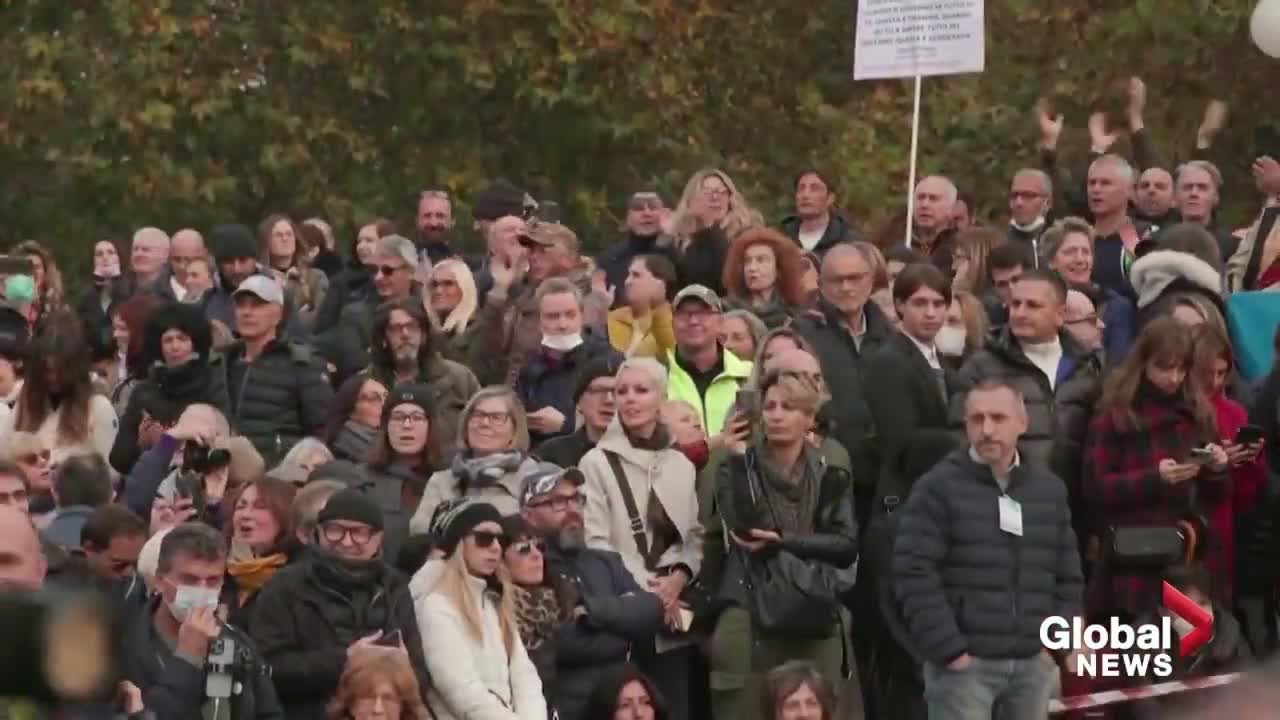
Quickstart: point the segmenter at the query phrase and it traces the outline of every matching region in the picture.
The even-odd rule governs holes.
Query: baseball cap
[[[539,496],[551,492],[562,478],[569,480],[577,486],[585,485],[585,477],[581,471],[575,467],[562,468],[556,464],[544,461],[537,463],[534,469],[525,475],[521,488],[520,499],[521,507],[526,507],[531,500]]]
[[[722,312],[722,307],[721,300],[717,294],[709,288],[703,285],[698,284],[694,284],[685,287],[676,294],[672,304],[673,309],[678,308],[682,302],[688,299],[695,299],[704,303],[717,312]]]
[[[541,221],[529,223],[527,230],[519,237],[522,244],[534,244],[544,246],[559,245],[574,253],[579,251],[579,242],[575,232],[560,223]]]
[[[253,275],[243,281],[233,293],[233,299],[243,294],[251,294],[268,303],[283,305],[284,299],[282,289],[277,281],[264,275]]]

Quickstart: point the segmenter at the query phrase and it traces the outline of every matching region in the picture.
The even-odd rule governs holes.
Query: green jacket
[[[728,351],[722,351],[723,371],[713,380],[704,397],[700,396],[694,381],[676,360],[676,349],[672,349],[667,356],[668,380],[668,400],[684,400],[696,409],[708,436],[718,434],[722,429],[739,387],[747,383],[752,373],[752,363],[738,358]]]

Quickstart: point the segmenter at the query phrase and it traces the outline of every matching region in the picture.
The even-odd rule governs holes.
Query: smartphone
[[[749,388],[740,388],[735,396],[734,407],[735,411],[746,414],[750,418],[754,418],[759,415],[760,410],[759,405],[759,394],[757,390]]]
[[[1242,445],[1249,445],[1262,440],[1264,435],[1264,431],[1260,426],[1254,425],[1244,425],[1239,430],[1235,439],[1236,443]]]
[[[402,642],[402,635],[400,630],[396,629],[381,636],[378,640],[374,641],[374,644],[387,647],[399,647]]]
[[[1206,448],[1193,448],[1188,459],[1189,463],[1202,465],[1210,463],[1213,458],[1212,452]]]

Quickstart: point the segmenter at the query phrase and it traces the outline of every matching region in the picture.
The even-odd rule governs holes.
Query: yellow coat
[[[654,310],[646,317],[635,318],[630,307],[620,307],[610,312],[608,318],[608,336],[612,347],[627,357],[652,357],[664,362],[670,350],[675,347],[671,304],[665,303]]]

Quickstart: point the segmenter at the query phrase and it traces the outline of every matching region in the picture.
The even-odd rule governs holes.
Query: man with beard
[[[520,498],[523,516],[533,530],[546,538],[546,581],[559,585],[563,603],[572,609],[572,619],[557,635],[556,697],[548,698],[563,720],[581,720],[589,696],[601,677],[627,662],[632,643],[650,640],[663,626],[663,607],[658,596],[641,588],[626,569],[617,553],[587,548],[582,513],[585,501],[581,488],[586,478],[575,468],[562,469],[549,463],[542,463],[525,478]]]
[[[440,190],[426,190],[420,194],[417,207],[416,224],[418,235],[416,244],[420,257],[420,263],[434,264],[455,255],[449,243],[449,234],[454,226],[451,203],[448,193]]]
[[[597,256],[596,263],[598,269],[604,271],[607,285],[614,288],[613,308],[626,306],[625,282],[631,262],[636,256],[652,254],[666,255],[674,264],[676,260],[670,247],[659,247],[658,241],[662,233],[662,219],[669,211],[660,195],[651,191],[640,191],[632,194],[627,205],[625,233],[619,241]]]
[[[579,367],[576,374],[573,400],[583,419],[583,424],[573,434],[553,438],[536,447],[533,452],[540,459],[551,462],[561,467],[575,466],[590,449],[594,448],[614,417],[616,410],[614,394],[615,378],[620,362],[616,357],[611,355],[593,358]]]
[[[452,447],[457,436],[458,419],[467,402],[481,388],[476,377],[466,366],[443,357],[435,346],[432,326],[420,300],[416,298],[403,298],[383,304],[378,310],[373,329],[374,337],[369,375],[390,389],[403,384],[421,384],[430,388],[435,415],[432,419],[431,433],[434,437],[446,439],[447,446]]]
[[[346,662],[353,653],[374,644],[398,648],[408,656],[423,694],[429,685],[417,622],[406,578],[388,565],[383,558],[383,515],[373,500],[356,489],[343,489],[331,496],[318,515],[318,524],[307,560],[286,566],[260,591],[250,626],[263,657],[273,668],[272,679],[289,720],[323,720],[325,704],[335,693]]]

